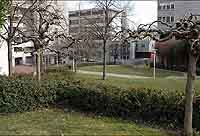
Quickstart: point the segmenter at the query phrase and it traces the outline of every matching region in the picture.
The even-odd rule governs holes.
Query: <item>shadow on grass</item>
[[[118,120],[125,121],[128,123],[132,123],[137,125],[141,127],[147,127],[160,130],[160,132],[163,132],[170,136],[182,136],[183,134],[182,135],[183,130],[180,128],[175,128],[169,127],[169,125],[165,123],[160,123],[153,121],[146,121],[141,118],[137,116],[126,117],[114,116],[98,112],[94,112],[90,111],[82,110],[75,107],[70,106],[65,104],[65,101],[61,101],[63,102],[59,102],[55,105],[50,108],[52,108],[62,110],[66,113],[79,113],[83,115],[83,116],[95,118],[107,117],[111,117]]]

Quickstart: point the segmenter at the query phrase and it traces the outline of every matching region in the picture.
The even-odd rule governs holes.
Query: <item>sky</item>
[[[123,5],[122,6],[128,7],[127,8],[128,12],[128,22],[131,27],[136,26],[142,23],[143,24],[149,23],[156,20],[157,18],[157,1],[154,0],[150,1],[151,0],[145,1],[141,1],[135,0],[137,1],[131,0],[127,0],[129,1],[124,0],[119,2]],[[94,1],[85,1],[81,0],[81,2],[79,1],[69,1],[65,1],[65,7],[67,13],[67,11],[78,10],[79,8],[79,2],[80,2],[80,9],[86,9],[90,8],[95,7]]]

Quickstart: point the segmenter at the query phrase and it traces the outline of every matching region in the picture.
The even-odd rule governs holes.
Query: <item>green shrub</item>
[[[107,86],[103,85],[99,85],[91,87],[87,87],[77,86],[72,85],[70,86],[66,86],[63,88],[63,92],[59,94],[65,102],[66,105],[74,106],[74,107],[84,111],[89,111],[106,115],[112,116],[116,116],[132,118],[138,118],[145,120],[168,124],[172,127],[183,127],[184,113],[184,105],[181,101],[183,100],[183,93],[176,91],[158,90],[143,88],[134,88],[127,90],[120,88]],[[200,128],[199,119],[200,115],[200,111],[199,104],[194,104],[194,119],[193,123],[195,128]]]
[[[48,80],[67,80],[65,79],[70,80],[74,80],[75,73],[71,71],[66,67],[68,66],[58,66],[60,67],[53,66],[55,67],[51,67],[47,69],[46,74],[43,75],[43,79]]]
[[[11,79],[3,77],[1,77],[0,80],[0,112],[17,112],[30,111],[40,106],[48,106],[48,104],[52,103],[55,101],[56,97],[56,93],[54,89],[51,89],[56,87],[55,84],[51,84],[47,83],[40,84],[33,80]]]
[[[139,118],[145,120],[168,124],[172,127],[182,127],[184,115],[184,109],[183,96],[184,94],[177,91],[158,90],[145,88],[135,88],[127,89],[110,86],[108,86],[101,84],[90,86],[85,85],[78,81],[70,80],[46,80],[39,83],[35,80],[25,79],[21,78],[21,79],[14,78],[0,77],[0,112],[17,112],[30,111],[40,107],[48,106],[50,104],[54,104],[58,102],[64,101],[66,105],[82,110],[110,116],[118,116],[128,118]],[[200,102],[197,100],[194,104],[194,116],[193,127],[200,129]]]

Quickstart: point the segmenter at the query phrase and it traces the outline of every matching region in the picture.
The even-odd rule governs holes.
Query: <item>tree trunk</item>
[[[13,27],[13,23],[11,18],[11,14],[8,18],[9,19],[10,27],[8,28],[9,30],[7,43],[8,49],[8,66],[9,76],[12,76],[13,74],[13,67],[12,52],[12,39]]]
[[[40,49],[40,72],[43,73],[44,73],[44,69],[43,58],[43,53]]]
[[[74,61],[75,65],[74,63],[74,68],[75,72],[74,70],[75,74],[77,71],[77,60],[75,58]]]
[[[74,57],[72,60],[72,72],[75,72],[75,66]]]
[[[47,56],[45,54],[44,59],[44,71],[46,74],[47,66]]]
[[[12,45],[11,40],[8,40],[7,45],[8,43],[8,66],[9,76],[12,76],[13,74],[13,66],[12,53]]]
[[[106,40],[104,40],[103,43],[103,80],[107,79],[106,78]]]
[[[59,55],[60,54],[56,53],[56,64],[58,68],[59,66]]]
[[[39,82],[41,79],[41,60],[40,49],[38,49],[37,54],[37,78]]]
[[[36,63],[37,65],[37,59],[36,61],[37,57],[35,53],[33,55],[33,77],[36,77],[37,73],[37,68]]]
[[[192,122],[193,106],[194,87],[194,83],[196,75],[196,59],[190,52],[189,54],[189,61],[188,68],[187,81],[185,91],[186,95],[185,93],[185,110],[184,127],[184,132],[186,136],[192,136],[193,134]]]

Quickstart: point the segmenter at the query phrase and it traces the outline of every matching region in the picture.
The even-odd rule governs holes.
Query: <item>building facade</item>
[[[172,25],[177,21],[181,19],[190,15],[191,14],[200,14],[200,1],[196,0],[158,0],[158,20],[160,20],[169,24],[173,24]],[[162,26],[160,23],[158,24],[159,28],[161,28],[165,29],[167,27]]]
[[[103,53],[103,43],[102,39],[95,35],[99,35],[94,33],[101,33],[104,31],[105,27],[105,17],[104,10],[99,8],[91,8],[93,9],[88,9],[72,11],[69,11],[69,34],[79,39],[90,39],[90,44],[92,44],[92,46],[90,46],[90,54],[93,50],[94,51],[94,55],[92,59],[94,59],[98,61],[102,61]],[[124,59],[129,58],[128,50],[129,46],[121,46],[122,42],[123,41],[117,40],[111,40],[114,35],[114,30],[119,31],[122,29],[127,27],[126,18],[126,14],[127,13],[123,12],[119,15],[120,17],[115,18],[110,25],[110,27],[108,28],[110,40],[107,41],[107,61],[109,62],[113,62],[120,59]],[[109,10],[108,13],[109,18],[113,17],[118,11],[114,10]],[[81,50],[84,50],[84,46],[83,49]],[[93,35],[90,34],[93,33]]]
[[[17,45],[14,45],[12,48],[13,53],[12,54],[13,67],[15,67],[17,65],[32,65],[33,63],[33,56],[31,53],[33,50],[33,43],[31,42],[27,42],[25,43]],[[0,55],[1,59],[0,64],[0,74],[3,75],[8,75],[8,50],[6,41],[5,41],[2,39],[0,39]],[[17,25],[19,20],[21,19],[23,11],[27,9],[32,3],[34,1],[18,0],[14,0],[12,4],[13,8],[13,9],[21,3],[22,6],[17,8],[17,10],[12,20],[13,27],[14,29]],[[59,1],[55,0],[53,1],[46,1],[48,2],[52,2],[49,4],[51,4],[64,14],[64,1]],[[35,23],[35,19],[34,17],[31,13],[27,13],[27,15],[29,18],[30,21],[32,17],[32,22],[29,23]],[[19,27],[23,29],[28,30],[28,27],[30,26],[26,26],[24,23],[20,23]],[[55,61],[53,59],[56,57],[47,57],[51,59],[49,59],[49,63],[54,63],[55,65]],[[7,22],[9,25],[9,21],[7,18]],[[24,20],[26,20],[26,17],[24,17]],[[1,31],[5,32],[3,31],[6,31],[2,29]],[[25,4],[22,4],[23,3]]]

